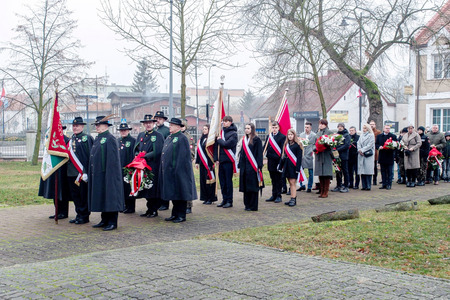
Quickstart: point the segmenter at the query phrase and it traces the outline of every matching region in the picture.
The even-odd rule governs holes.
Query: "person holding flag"
[[[306,177],[301,166],[302,162],[303,152],[303,147],[301,143],[299,143],[295,130],[291,128],[287,133],[287,137],[285,141],[283,151],[282,166],[283,174],[288,180],[290,187],[291,193],[291,197],[289,201],[285,202],[285,204],[291,207],[296,206],[296,198],[297,184],[306,181]]]
[[[83,132],[85,123],[82,117],[75,117],[72,123],[72,128],[73,134],[69,143],[70,159],[67,168],[67,174],[71,197],[74,203],[76,212],[77,213],[76,218],[69,221],[69,223],[79,224],[84,224],[89,222],[88,195],[87,175],[89,168],[89,161],[90,153],[93,143],[93,137]]]
[[[245,136],[243,137],[238,166],[240,171],[239,184],[239,191],[243,192],[245,209],[247,211],[258,211],[258,193],[264,186],[262,173],[263,161],[263,153],[262,141],[257,135],[255,126],[252,122],[245,125]]]
[[[215,193],[216,187],[216,180],[214,168],[214,164],[210,157],[207,155],[206,142],[209,134],[210,124],[203,125],[202,136],[198,142],[197,149],[196,161],[195,162],[196,168],[200,170],[200,200],[203,200],[203,204],[210,205],[214,202],[217,201],[217,197]]]
[[[266,140],[264,148],[267,149],[266,155],[267,159],[267,163],[268,169],[272,183],[272,196],[265,201],[270,202],[278,203],[282,202],[281,192],[283,183],[282,181],[283,177],[281,172],[279,172],[278,167],[280,163],[282,154],[282,149],[286,139],[286,136],[279,131],[280,129],[279,123],[277,121],[273,121],[271,126],[272,130],[269,136]]]

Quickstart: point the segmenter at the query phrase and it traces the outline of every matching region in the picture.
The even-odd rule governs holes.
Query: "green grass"
[[[303,254],[323,257],[358,263],[361,263],[435,277],[450,279],[449,257],[450,205],[444,205],[432,206],[421,202],[419,211],[379,213],[372,211],[361,212],[361,218],[353,220],[318,223],[308,222],[300,222],[246,229],[207,236],[201,238],[212,238],[263,245]]]
[[[52,201],[38,196],[40,173],[40,164],[33,166],[29,163],[25,162],[0,162],[0,207],[6,207],[27,205],[34,204],[52,203]]]

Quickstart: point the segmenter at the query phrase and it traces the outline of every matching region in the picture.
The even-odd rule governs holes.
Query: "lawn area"
[[[418,211],[402,212],[377,213],[373,210],[361,212],[361,219],[319,223],[315,223],[307,221],[246,229],[207,236],[201,238],[213,238],[237,242],[244,242],[267,246],[307,255],[318,256],[345,261],[365,264],[436,277],[450,279],[449,254],[450,205],[442,205],[432,206],[427,203],[420,203]]]

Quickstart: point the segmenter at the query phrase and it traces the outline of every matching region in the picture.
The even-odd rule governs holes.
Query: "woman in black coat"
[[[301,168],[302,159],[303,153],[303,146],[298,143],[298,139],[295,130],[291,128],[288,130],[286,139],[283,150],[284,150],[283,154],[284,158],[283,159],[283,169],[284,177],[287,178],[290,185],[291,192],[291,196],[290,201],[284,203],[292,207],[296,205],[296,195],[297,185]]]
[[[258,193],[263,185],[262,171],[261,170],[263,166],[262,141],[256,134],[256,129],[254,123],[249,123],[245,125],[245,135],[243,138],[238,167],[240,170],[239,191],[244,193],[244,203],[246,211],[258,211]]]
[[[206,144],[209,132],[210,126],[211,125],[207,124],[202,128],[202,135],[197,146],[197,152],[195,164],[196,164],[196,168],[200,170],[200,200],[203,200],[203,204],[210,205],[217,200],[216,192],[216,182],[215,177],[214,164],[210,157],[208,156],[206,148]]]

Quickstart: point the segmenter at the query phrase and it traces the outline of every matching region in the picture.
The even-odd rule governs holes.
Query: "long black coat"
[[[383,164],[391,165],[394,164],[395,152],[397,150],[388,149],[378,150],[378,163]],[[379,147],[382,147],[386,141],[391,137],[393,141],[397,141],[397,137],[394,134],[390,133],[386,136],[383,132],[376,137],[375,145],[375,149],[379,149]]]
[[[185,135],[180,131],[170,135],[164,142],[161,158],[161,165],[159,171],[159,186],[162,200],[181,200],[188,201],[197,199],[197,194],[191,160],[189,142]]]
[[[420,148],[420,156],[423,160],[423,158],[428,158],[429,153],[431,149],[430,148],[430,142],[428,136],[424,134],[422,134],[420,135],[422,142],[422,144]]]
[[[119,156],[118,145],[116,138],[107,130],[96,137],[91,152],[89,164],[88,183],[88,202],[89,210],[93,212],[115,212],[123,210],[124,203],[123,190],[123,180],[121,164]]]
[[[201,160],[197,150],[196,158],[195,163],[199,165],[200,181],[200,200],[205,201],[211,201],[216,200],[215,193],[215,188],[216,182],[209,184],[207,183],[208,177],[207,173],[212,170],[215,176],[214,164],[210,157],[207,154],[206,147],[207,135],[202,135],[200,142],[200,146],[206,156],[206,159],[209,170],[205,168]]]
[[[134,147],[136,143],[136,139],[134,138],[129,134],[129,135],[123,138],[119,138],[118,140],[120,161],[122,169],[122,177],[126,176],[125,175],[123,168],[127,165],[132,162],[135,156],[134,153]],[[134,198],[129,196],[131,191],[131,186],[130,184],[123,181],[124,195],[126,200],[128,198]]]
[[[72,148],[75,154],[80,162],[83,166],[83,173],[88,174],[89,166],[90,153],[93,143],[93,137],[82,132],[78,134],[73,134],[70,140],[71,145],[72,143]],[[67,176],[75,177],[79,174],[73,163],[69,160],[67,168]]]
[[[275,141],[278,145],[280,149],[280,156],[277,154],[269,142],[269,137],[267,137],[264,147],[265,148],[267,143],[267,152],[266,152],[268,171],[271,172],[278,172],[277,168],[279,164],[281,159],[281,155],[286,136],[284,135],[280,132],[277,133],[279,134],[274,135],[274,139]]]
[[[250,158],[248,158],[245,152],[243,144],[240,153],[238,167],[240,171],[239,186],[239,192],[258,192],[260,188],[258,180],[257,175],[250,162]],[[253,139],[253,143],[249,144],[249,148],[253,155],[257,163],[258,170],[261,170],[263,166],[263,156],[262,151],[263,151],[261,139],[257,135]]]
[[[288,146],[297,159],[297,162],[295,166],[287,156],[286,151],[286,149],[284,154],[285,160],[283,170],[284,176],[291,179],[293,178],[297,178],[298,174],[298,172],[300,172],[303,154],[303,150],[301,148],[297,143],[292,143],[294,144],[288,144]]]
[[[164,125],[160,126],[156,126],[154,130],[161,134],[165,140],[170,134],[170,131],[168,127]]]
[[[215,147],[214,152],[214,161],[218,161],[221,163],[227,162],[231,162],[231,161],[226,153],[224,149],[229,149],[234,153],[236,154],[236,148],[238,140],[237,132],[237,128],[233,122],[229,127],[225,128],[223,128],[225,140],[221,139],[217,139],[217,141],[214,146]],[[218,147],[220,144],[220,151],[218,151]]]
[[[152,188],[143,190],[138,193],[138,198],[159,198],[160,196],[158,187],[159,183],[159,172],[161,157],[162,150],[164,143],[164,139],[163,135],[155,130],[149,131],[141,132],[138,136],[136,140],[135,149],[135,154],[142,152],[146,152],[145,157],[148,165],[152,168],[153,178],[153,184]]]
[[[358,158],[357,142],[358,142],[360,136],[359,135],[355,133],[354,135],[350,135],[351,141],[350,139],[349,151],[348,156],[349,154],[349,161],[351,161],[356,162]]]
[[[340,145],[336,147],[336,149],[339,153],[339,156],[341,160],[348,160],[349,158],[349,149],[351,141],[351,138],[346,128],[345,130],[345,127],[343,131],[339,131],[336,133],[343,135],[343,144]]]

